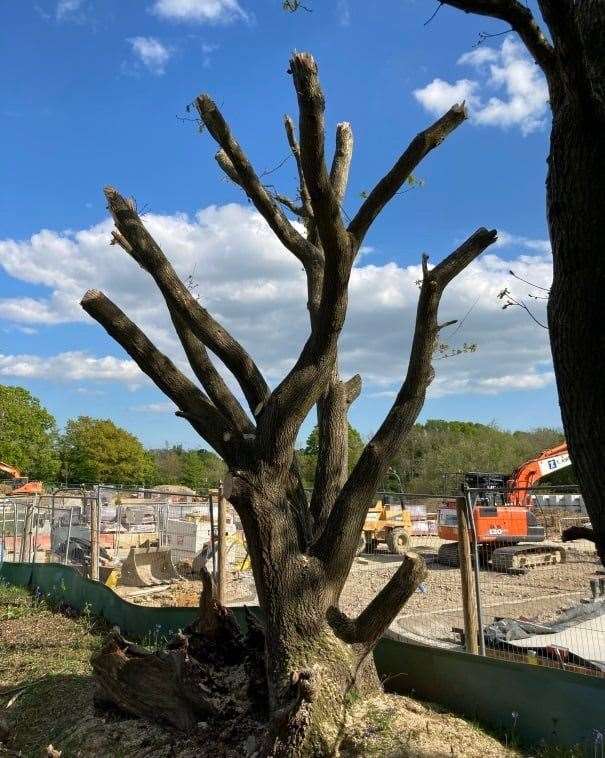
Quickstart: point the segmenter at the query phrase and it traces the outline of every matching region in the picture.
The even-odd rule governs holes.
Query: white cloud
[[[499,57],[498,53],[495,49],[483,46],[481,47],[477,47],[471,51],[464,54],[458,59],[457,63],[460,65],[471,65],[477,67],[489,62],[489,63],[497,61]]]
[[[551,252],[551,244],[549,240],[545,239],[534,239],[512,234],[503,230],[498,230],[498,238],[494,247],[508,247],[513,246],[546,254]]]
[[[128,40],[134,54],[139,61],[152,73],[156,75],[164,75],[166,65],[172,54],[170,50],[154,37],[149,37],[137,36]]]
[[[423,88],[413,91],[416,98],[429,112],[440,115],[456,102],[466,98],[471,119],[474,123],[505,128],[516,126],[526,135],[543,127],[546,123],[548,110],[548,89],[542,72],[533,62],[522,45],[508,37],[499,49],[480,47],[461,56],[457,61],[458,65],[474,67],[477,79],[460,79],[452,84],[437,78]]]
[[[176,412],[177,408],[172,402],[157,402],[159,403],[154,403],[132,406],[131,410],[139,412],[161,414]]]
[[[83,4],[83,0],[59,0],[56,7],[55,13],[57,20],[61,21],[69,18],[73,18],[80,10]]]
[[[239,20],[245,20],[248,16],[236,0],[156,0],[152,7],[152,12],[160,17],[179,22],[214,23],[227,23]]]
[[[72,351],[44,357],[26,354],[0,354],[0,376],[28,379],[42,378],[46,380],[69,381],[93,380],[98,381],[117,381],[126,383],[132,387],[142,383],[144,378],[134,361],[109,356],[95,357],[83,351]]]
[[[477,99],[473,93],[477,90],[478,86],[477,82],[466,79],[461,79],[452,84],[438,78],[436,78],[424,88],[415,90],[414,95],[419,102],[423,105],[425,109],[432,113],[440,115],[444,113],[455,104],[465,101],[470,110],[471,104],[477,103]]]
[[[249,208],[235,203],[202,209],[194,216],[148,214],[145,218],[148,227],[184,279],[192,274],[200,300],[249,350],[273,385],[291,366],[309,333],[304,274],[299,263],[281,247],[261,217]],[[438,373],[430,394],[503,392],[510,389],[536,388],[552,381],[547,332],[535,326],[521,309],[502,310],[497,295],[506,286],[519,292],[523,285],[510,278],[509,270],[540,286],[549,286],[552,275],[551,259],[544,242],[504,232],[507,256],[486,253],[448,287],[439,316],[443,321],[468,315],[458,332],[453,326],[441,336],[454,347],[470,341],[479,344],[478,352],[434,362]],[[79,321],[89,323],[91,329],[102,329],[88,318],[78,304],[85,289],[100,288],[140,325],[156,345],[186,370],[186,364],[161,299],[150,277],[118,246],[108,246],[112,224],[109,218],[88,229],[60,233],[44,230],[23,241],[0,240],[0,265],[14,279],[48,288],[48,296],[0,299],[0,316],[22,325],[56,324]],[[391,391],[404,374],[416,310],[420,265],[370,264],[365,257],[359,260],[351,276],[350,308],[341,342],[343,374],[362,373],[368,394]],[[7,355],[2,370],[32,372],[54,378],[116,379],[127,384],[142,380],[132,361],[87,356],[83,353],[69,353],[49,359]],[[436,262],[450,251],[444,248],[432,252],[431,260]]]

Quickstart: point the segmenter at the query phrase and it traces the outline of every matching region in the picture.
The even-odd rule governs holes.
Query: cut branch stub
[[[318,234],[325,253],[332,249],[342,251],[348,247],[347,235],[341,219],[339,201],[329,176],[325,162],[325,132],[324,115],[325,101],[318,77],[317,63],[309,53],[295,53],[290,60],[290,69],[292,73],[299,106],[299,130],[301,161],[306,186],[308,190]]]
[[[349,172],[353,151],[353,134],[351,126],[348,122],[337,123],[335,152],[330,173],[330,179],[338,202],[342,204],[345,195],[348,182]]]
[[[427,575],[426,565],[422,557],[413,552],[408,552],[403,556],[401,565],[388,582],[356,619],[351,619],[334,606],[328,610],[328,620],[334,631],[344,641],[351,644],[360,643],[365,650],[371,649]]]
[[[346,396],[346,401],[349,406],[358,398],[361,393],[362,387],[362,377],[358,374],[356,374],[348,380],[345,384]]]

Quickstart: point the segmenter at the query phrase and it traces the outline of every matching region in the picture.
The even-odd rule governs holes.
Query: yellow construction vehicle
[[[403,508],[400,502],[389,502],[390,498],[386,496],[377,501],[373,507],[369,509],[364,523],[362,539],[358,550],[358,554],[364,551],[374,553],[379,543],[386,543],[390,553],[401,555],[407,551],[412,531],[412,520],[410,512]]]

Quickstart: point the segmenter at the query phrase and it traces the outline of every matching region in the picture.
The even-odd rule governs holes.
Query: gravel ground
[[[589,577],[594,575],[598,565],[592,544],[579,541],[567,547],[568,558],[565,564],[533,568],[525,575],[510,575],[482,570],[480,576],[484,623],[489,623],[497,616],[547,621],[590,596]],[[436,538],[413,537],[413,548],[425,556],[428,566],[428,576],[422,588],[414,594],[393,624],[394,631],[417,635],[429,641],[458,642],[458,637],[451,628],[463,628],[463,621],[459,571],[455,568],[444,567],[434,562],[434,557],[441,541]],[[361,557],[354,562],[341,598],[341,610],[355,616],[366,606],[396,571],[400,563],[398,557],[385,553]],[[175,584],[158,593],[129,596],[131,591],[118,587],[121,595],[138,604],[157,606],[197,606],[201,585],[200,581],[184,581]],[[229,573],[227,584],[227,598],[230,603],[255,603],[253,581],[250,571]]]
[[[543,621],[551,620],[562,611],[574,606],[590,595],[589,579],[599,567],[592,545],[579,543],[568,549],[567,563],[552,566],[536,567],[524,575],[512,575],[482,570],[480,574],[481,597],[484,623],[489,623],[497,616]],[[393,624],[394,631],[417,635],[430,641],[457,642],[459,637],[452,632],[452,627],[463,628],[460,574],[458,569],[441,566],[432,561],[440,541],[434,540],[428,544],[417,537],[415,549],[424,554],[428,564],[428,577],[422,588],[414,594]],[[367,563],[357,561],[353,566],[341,599],[341,606],[344,611],[355,615],[364,607],[396,571],[399,563],[393,555],[367,556]]]

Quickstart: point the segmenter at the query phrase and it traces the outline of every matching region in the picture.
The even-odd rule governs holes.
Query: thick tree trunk
[[[548,216],[553,253],[553,282],[548,303],[548,324],[563,424],[570,453],[593,527],[597,552],[605,566],[605,329],[605,139],[605,103],[594,96],[605,79],[602,35],[599,54],[593,55],[593,63],[600,59],[600,71],[585,71],[580,74],[585,84],[571,89],[579,74],[551,89],[553,120],[547,189]],[[596,92],[582,92],[583,87],[593,86]]]
[[[371,652],[378,638],[377,630],[389,625],[390,613],[371,613],[374,624],[358,628],[331,604],[334,598],[323,581],[320,563],[299,555],[280,571],[281,578],[265,607],[263,626],[249,613],[247,637],[243,638],[231,612],[218,603],[210,577],[206,572],[198,620],[159,652],[152,653],[123,639],[115,629],[104,648],[91,659],[99,687],[97,704],[115,705],[129,713],[168,723],[180,731],[193,732],[199,721],[215,723],[235,746],[263,721],[266,725],[257,745],[259,758],[316,758],[335,754],[342,738],[348,706],[356,697],[378,692],[380,687]],[[423,576],[424,566],[413,557],[404,559],[409,569],[398,592],[397,602],[405,602]]]

